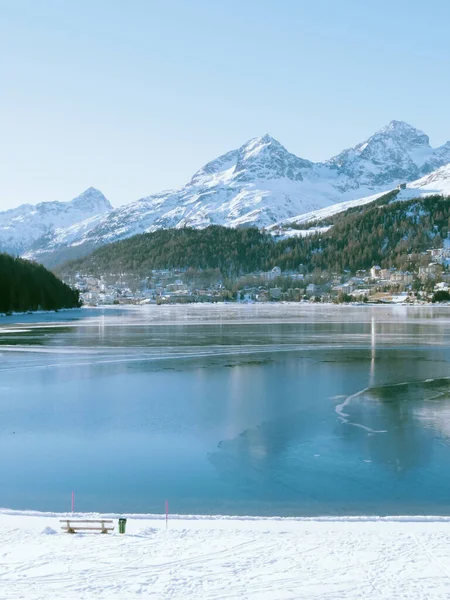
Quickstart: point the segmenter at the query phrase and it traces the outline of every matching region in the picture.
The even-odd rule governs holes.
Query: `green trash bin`
[[[118,521],[119,534],[125,534],[126,529],[126,525],[127,519],[125,518],[119,518]]]

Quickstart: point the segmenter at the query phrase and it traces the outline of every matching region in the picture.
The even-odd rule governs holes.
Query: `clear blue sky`
[[[444,0],[277,0],[79,0],[0,0],[0,209],[47,200],[69,200],[89,186],[99,187],[116,206],[160,190],[184,184],[205,162],[255,136],[269,133],[295,154],[313,160],[325,159],[367,137],[392,119],[404,120],[428,133],[434,147],[450,139],[450,2]]]

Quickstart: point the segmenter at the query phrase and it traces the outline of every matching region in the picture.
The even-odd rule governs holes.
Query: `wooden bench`
[[[67,518],[69,519],[61,519],[59,523],[65,523],[61,527],[63,530],[69,533],[75,533],[79,531],[98,531],[102,533],[106,534],[110,531],[114,530],[113,520],[106,519],[92,520],[85,520],[73,519]]]

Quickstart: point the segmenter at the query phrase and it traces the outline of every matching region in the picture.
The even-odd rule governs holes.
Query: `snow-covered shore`
[[[171,517],[167,531],[163,517],[138,515],[128,518],[126,535],[68,534],[60,533],[59,514],[5,511],[0,511],[0,598],[6,600],[21,598],[28,600],[63,599],[155,598],[160,599],[301,599],[380,599],[384,598],[447,599],[450,595],[450,519],[434,517],[403,518],[271,519],[204,517]]]

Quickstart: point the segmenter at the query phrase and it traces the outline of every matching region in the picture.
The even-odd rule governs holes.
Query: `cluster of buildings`
[[[422,301],[431,299],[434,292],[447,290],[450,282],[450,273],[446,272],[444,264],[435,260],[436,255],[434,250],[424,254],[424,259],[432,257],[433,261],[419,267],[415,272],[401,270],[394,268],[384,269],[377,265],[372,266],[369,272],[365,271],[358,271],[355,277],[351,277],[343,283],[333,286],[331,290],[341,295],[350,296],[360,299],[364,298],[368,301]]]
[[[277,265],[267,272],[253,273],[225,285],[219,274],[197,273],[193,274],[185,270],[166,270],[152,271],[147,278],[124,274],[106,274],[99,277],[77,273],[66,282],[78,289],[84,304],[93,306],[113,304],[180,303],[236,301],[240,302],[313,301],[331,302],[354,301],[384,302],[393,301],[427,301],[435,291],[446,291],[450,286],[450,246],[437,250],[430,250],[423,258],[424,265],[414,272],[392,268],[386,269],[374,264],[370,270],[360,270],[353,275],[347,272],[330,274],[325,272],[305,273],[301,264],[296,271],[283,272]]]
[[[97,277],[77,273],[72,277],[64,279],[67,283],[80,291],[80,296],[84,304],[89,306],[156,303],[154,304],[200,302],[217,302],[230,299],[230,292],[224,288],[220,281],[213,282],[202,286],[194,285],[186,282],[183,278],[184,272],[176,270],[169,270],[165,271],[153,271],[150,278],[141,278],[124,274],[110,274]]]

